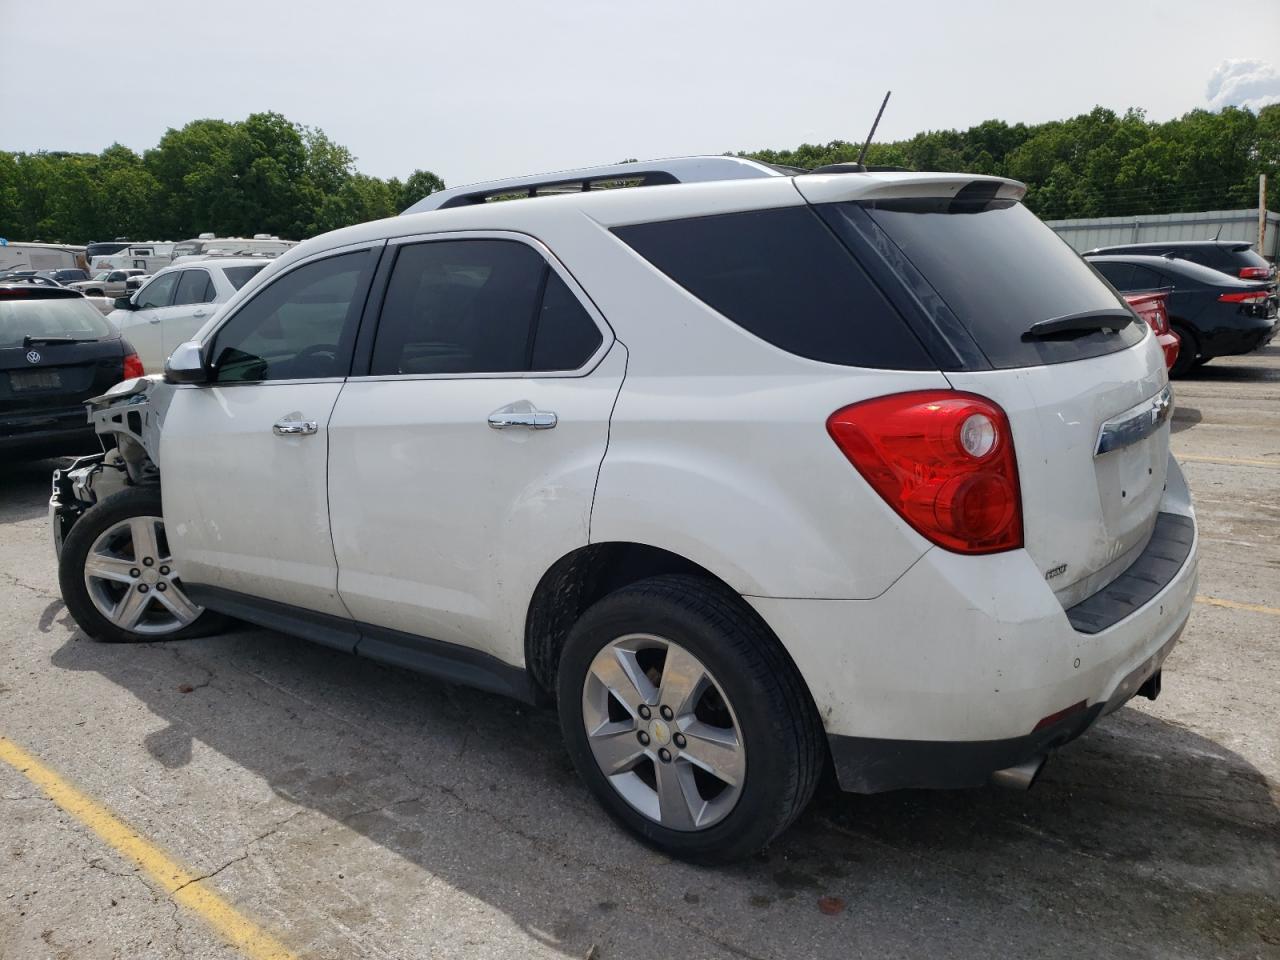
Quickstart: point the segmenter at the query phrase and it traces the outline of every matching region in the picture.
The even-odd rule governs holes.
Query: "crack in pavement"
[[[294,811],[289,815],[262,833],[254,837],[247,842],[242,853],[230,859],[214,870],[186,881],[169,892],[170,899],[175,897],[177,893],[188,887],[212,878],[216,876],[231,866],[248,859],[252,855],[254,846],[263,840],[273,835],[294,819],[312,811],[302,808]]]

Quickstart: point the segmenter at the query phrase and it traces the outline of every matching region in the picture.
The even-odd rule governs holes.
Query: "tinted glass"
[[[1097,262],[1091,261],[1092,265],[1118,290],[1123,292],[1132,288],[1133,264],[1118,262]]]
[[[213,300],[214,296],[214,291],[211,278],[207,271],[198,269],[180,271],[180,278],[172,305],[181,305],[203,303]]]
[[[245,266],[226,267],[223,272],[235,290],[239,290],[255,275],[263,269],[266,264],[254,264]]]
[[[1019,202],[958,197],[943,199],[921,198],[865,202],[863,208],[948,305],[995,368],[1006,368],[1070,361],[1115,352],[1139,342],[1146,333],[1139,324],[1128,324],[1117,332],[1078,332],[1051,339],[1023,339],[1033,323],[1059,317],[1116,309],[1117,297],[1073,250]]]
[[[1147,290],[1159,288],[1168,285],[1168,281],[1158,272],[1143,265],[1133,265],[1133,275],[1131,281],[1132,285],[1131,289],[1140,290]]]
[[[565,283],[554,271],[549,271],[535,335],[530,370],[540,371],[575,370],[582,366],[598,349],[603,338],[600,330],[581,303]]]
[[[658,222],[615,228],[614,233],[682,287],[738,325],[779,348],[809,359],[846,365],[904,369],[924,369],[934,366],[897,312],[846,249],[809,207],[793,207],[708,217]]]
[[[458,240],[407,245],[399,251],[386,292],[374,346],[371,368],[372,375],[524,372],[527,368],[532,326],[547,266],[540,255],[524,243],[500,240]]]
[[[349,368],[351,348],[366,289],[370,252],[361,251],[310,262],[277,278],[254,294],[217,333],[211,353],[217,382],[263,381],[345,376]]]
[[[135,303],[139,309],[147,309],[167,306],[171,304],[175,288],[179,278],[179,271],[158,277],[144,287],[137,296]]]
[[[22,346],[24,337],[69,337],[79,339],[106,337],[114,330],[97,309],[84,299],[79,297],[50,299],[0,299],[0,347]]]

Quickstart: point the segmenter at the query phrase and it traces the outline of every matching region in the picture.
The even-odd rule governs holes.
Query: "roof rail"
[[[644,161],[635,161],[478,183],[437,191],[409,207],[403,214],[412,214],[453,207],[480,204],[494,200],[554,195],[620,187],[747,179],[793,175],[804,172],[799,168],[783,167],[731,156],[697,156]]]

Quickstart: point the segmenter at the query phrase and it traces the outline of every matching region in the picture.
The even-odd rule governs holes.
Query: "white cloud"
[[[1221,62],[1211,75],[1207,87],[1207,98],[1212,109],[1219,110],[1227,106],[1245,107],[1256,111],[1267,105],[1280,102],[1280,74],[1272,64],[1260,59],[1228,59]]]

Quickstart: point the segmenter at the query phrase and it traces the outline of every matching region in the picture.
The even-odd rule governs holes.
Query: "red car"
[[[1165,291],[1154,293],[1135,293],[1123,294],[1124,298],[1154,331],[1163,352],[1167,370],[1171,370],[1178,357],[1180,346],[1180,337],[1170,328],[1167,311]]]

